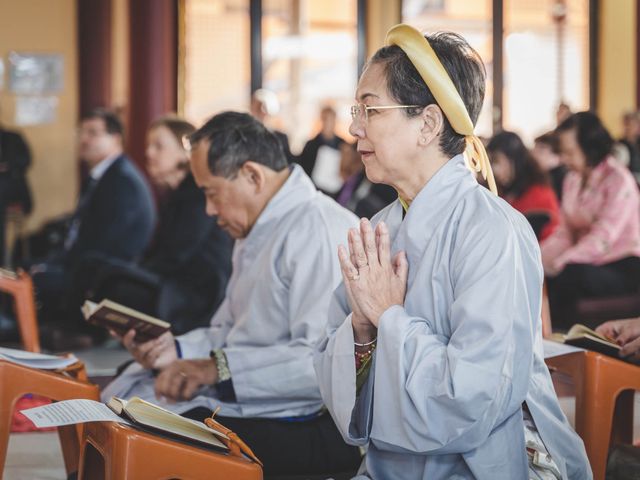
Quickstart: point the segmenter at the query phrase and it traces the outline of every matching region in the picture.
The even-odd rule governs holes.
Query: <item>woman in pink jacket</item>
[[[563,184],[561,225],[542,244],[542,259],[548,283],[552,321],[555,327],[567,327],[576,322],[575,306],[578,299],[585,298],[633,293],[640,291],[640,195],[634,179],[627,169],[618,163],[609,155],[614,141],[597,116],[590,112],[578,112],[567,119],[557,127],[562,161],[569,170]]]

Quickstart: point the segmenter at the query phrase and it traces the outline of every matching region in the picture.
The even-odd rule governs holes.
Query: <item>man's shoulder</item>
[[[146,185],[143,174],[130,158],[126,155],[123,154],[116,158],[110,167],[105,171],[103,179],[108,180],[113,180],[117,181],[128,180],[137,183],[142,183]]]
[[[288,216],[291,222],[289,233],[297,236],[308,237],[311,239],[316,238],[324,231],[330,236],[344,233],[345,238],[348,229],[357,225],[358,218],[350,211],[340,205],[334,200],[325,194],[318,192],[314,197],[296,207]]]

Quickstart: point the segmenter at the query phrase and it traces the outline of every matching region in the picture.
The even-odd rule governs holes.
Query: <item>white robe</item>
[[[380,318],[373,364],[363,388],[357,396],[351,315],[343,284],[338,287],[330,307],[326,338],[317,347],[315,365],[324,401],[348,444],[369,446],[360,473],[376,479],[527,479],[528,465],[525,451],[522,406],[525,401],[544,442],[565,478],[584,480],[592,477],[583,444],[561,412],[543,356],[540,315],[543,274],[537,241],[526,219],[501,199],[479,186],[464,164],[462,156],[455,157],[442,167],[414,199],[403,221],[401,205],[397,200],[374,217],[373,223],[384,220],[389,227],[393,254],[404,249],[409,263],[408,287],[404,305],[390,307]]]
[[[233,271],[227,289],[225,299],[212,319],[210,327],[197,329],[177,338],[184,359],[208,358],[212,349],[222,348],[227,358],[237,402],[223,402],[218,400],[215,388],[204,389],[192,400],[171,405],[156,399],[153,392],[154,377],[136,362],[104,390],[103,400],[115,395],[126,398],[137,395],[180,413],[199,406],[211,408],[221,407],[219,414],[224,416],[277,418],[310,414],[319,411],[322,403],[313,366],[313,346],[323,336],[331,294],[340,280],[340,269],[336,253],[338,244],[346,242],[346,230],[357,225],[357,218],[330,198],[316,190],[308,176],[296,165],[287,181],[262,212],[246,238],[236,242],[233,254]]]

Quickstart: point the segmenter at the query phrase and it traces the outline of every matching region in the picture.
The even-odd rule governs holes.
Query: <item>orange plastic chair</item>
[[[82,363],[78,362],[62,371],[48,371],[33,369],[5,361],[0,361],[0,472],[4,470],[13,412],[18,399],[29,393],[46,397],[58,401],[78,398],[99,400],[99,390],[98,386],[88,383],[85,369]],[[77,471],[82,433],[82,425],[73,425],[58,428],[66,470],[69,474]]]
[[[633,435],[633,422],[634,392],[640,390],[640,367],[591,351],[583,351],[550,358],[545,361],[550,368],[572,377],[575,387],[576,398],[575,421],[575,429],[584,442],[595,480],[604,480],[609,449],[618,444],[631,444]]]
[[[259,465],[241,456],[216,452],[189,445],[113,422],[93,422],[85,425],[83,440],[81,445],[80,458],[79,480],[160,480],[165,479],[202,480],[259,480],[263,478],[262,469]]]
[[[23,346],[25,350],[38,353],[40,351],[39,332],[38,328],[33,283],[31,277],[25,271],[19,271],[16,278],[4,273],[0,273],[0,291],[7,293],[13,296],[15,303],[15,307],[18,325]]]

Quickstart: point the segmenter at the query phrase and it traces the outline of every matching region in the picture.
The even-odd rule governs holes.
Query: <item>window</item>
[[[538,135],[556,126],[555,114],[558,104],[562,101],[568,104],[573,111],[589,109],[589,0],[499,0],[496,4],[502,7],[504,21],[503,36],[494,41],[502,42],[503,50],[502,95],[503,105],[502,120],[503,128],[516,131],[529,143]],[[403,21],[425,31],[450,30],[462,34],[482,57],[487,69],[487,91],[482,112],[475,131],[480,135],[489,137],[492,133],[492,97],[493,93],[492,62],[492,41],[493,0],[470,2],[460,0],[403,0]],[[561,31],[554,19],[559,4],[564,4],[566,14]]]
[[[452,31],[463,36],[468,42],[479,54],[484,62],[487,74],[487,82],[484,103],[475,130],[477,135],[490,137],[492,133],[492,97],[493,93],[492,70],[492,0],[480,0],[472,2],[445,0],[407,0],[403,2],[402,17],[403,21],[426,33],[430,33],[438,31]]]
[[[561,101],[567,103],[573,111],[586,110],[589,106],[588,23],[589,17],[588,0],[566,0],[566,15],[561,33],[553,18],[554,5],[564,3],[553,0],[542,2],[534,0],[504,0],[504,108],[503,125],[505,129],[517,131],[529,144],[536,136],[556,127],[556,110]]]
[[[349,107],[353,102],[357,81],[357,0],[331,0],[315,1],[291,0],[262,0],[263,19],[262,24],[263,87],[276,93],[280,103],[280,112],[272,127],[288,133],[292,151],[299,152],[306,141],[317,133],[319,126],[319,111],[324,104],[330,103],[338,113],[338,133],[345,138],[349,138],[347,130],[350,122]]]
[[[249,0],[182,0],[181,5],[181,19],[179,73],[179,110],[187,119],[198,124],[221,111],[230,109],[247,111],[249,107],[250,87],[250,51]]]

